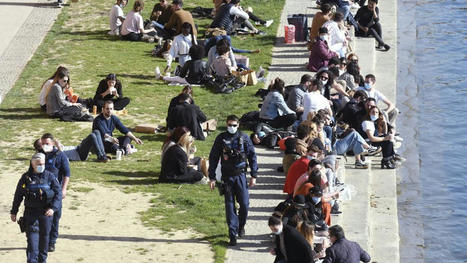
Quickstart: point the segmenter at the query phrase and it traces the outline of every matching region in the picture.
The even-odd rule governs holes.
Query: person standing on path
[[[209,156],[209,168],[210,188],[214,190],[216,183],[216,169],[220,159],[222,178],[221,176],[222,183],[219,187],[224,188],[226,219],[229,230],[229,246],[235,246],[237,243],[237,236],[242,237],[246,234],[244,229],[248,213],[249,203],[249,196],[248,187],[253,187],[256,183],[257,171],[258,169],[255,150],[249,136],[238,130],[239,120],[237,116],[230,114],[227,118],[227,132],[222,133],[217,136]],[[247,159],[249,164],[251,172],[251,178],[248,186],[246,177],[247,165]],[[238,216],[235,205],[236,200],[240,206]]]
[[[59,222],[61,217],[62,209],[62,201],[66,196],[68,183],[69,183],[71,173],[70,172],[69,161],[65,154],[56,147],[55,148],[56,143],[55,139],[53,135],[49,133],[44,133],[41,138],[42,151],[45,155],[46,160],[45,165],[45,169],[50,172],[53,173],[58,180],[61,186],[61,198],[59,204],[58,210],[53,214],[53,219],[52,226],[50,232],[50,237],[48,250],[51,252],[55,251],[55,244],[58,237]]]
[[[46,156],[42,153],[36,153],[31,157],[30,166],[27,172],[22,175],[17,185],[12,206],[10,213],[10,218],[13,222],[17,222],[17,214],[21,203],[24,199],[25,208],[23,220],[24,224],[19,221],[19,224],[24,226],[27,239],[27,262],[46,262],[48,252],[49,238],[49,234],[51,227],[54,213],[58,211],[61,201],[61,190],[60,185],[56,177],[50,172],[45,170],[45,166]]]

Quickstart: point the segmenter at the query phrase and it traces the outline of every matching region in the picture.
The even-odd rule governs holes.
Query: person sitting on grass
[[[185,127],[177,127],[173,132],[166,142],[163,147],[161,159],[161,172],[159,178],[159,182],[176,183],[197,183],[205,177],[202,172],[202,163],[199,157],[191,159],[189,157],[190,154],[194,153],[195,148],[193,146],[194,139],[191,135],[189,130]],[[207,170],[204,166],[205,173]],[[206,183],[207,179],[205,179]]]
[[[169,131],[174,129],[177,127],[187,127],[190,131],[193,137],[198,140],[205,140],[205,136],[201,124],[207,120],[205,115],[198,106],[191,104],[190,105],[191,99],[190,95],[184,93],[179,96],[179,104],[174,107],[169,114],[167,118],[167,126],[169,129]]]
[[[54,79],[51,84],[51,87],[48,91],[45,96],[46,100],[46,111],[49,116],[56,117],[61,117],[65,115],[73,115],[76,113],[80,113],[88,107],[78,102],[72,102],[67,100],[66,89],[70,89],[70,79],[69,75],[68,70],[64,69],[57,72]]]
[[[173,9],[171,5],[169,5],[167,0],[160,0],[158,1],[160,2],[155,4],[152,11],[150,15],[150,19],[151,25],[155,28],[158,33],[160,32],[164,32],[164,25],[168,22],[170,18],[173,13]]]
[[[126,97],[123,97],[122,86],[121,82],[117,79],[116,74],[111,73],[107,75],[106,79],[102,79],[99,84],[94,97],[93,102],[97,107],[97,111],[100,112],[105,102],[109,100],[113,101],[115,110],[122,110],[130,103],[130,99]]]
[[[183,84],[191,84],[198,85],[202,84],[206,78],[207,70],[206,62],[202,60],[204,56],[204,48],[200,45],[194,45],[190,48],[189,53],[191,60],[187,61],[181,69],[180,71],[180,75],[171,77],[167,76],[162,77],[162,81],[163,80],[170,83]],[[155,77],[161,78],[160,76]]]
[[[182,94],[186,94],[190,95],[190,104],[194,105],[193,92],[193,90],[191,86],[189,85],[185,85],[182,90],[177,96],[172,98],[169,104],[167,116],[169,116],[174,108],[178,105]]]
[[[113,114],[114,110],[114,105],[113,101],[105,101],[103,108],[102,113],[95,118],[93,123],[92,130],[100,130],[101,138],[104,143],[104,148],[106,153],[111,153],[116,154],[117,150],[122,150],[125,155],[132,154],[135,150],[130,143],[133,139],[138,145],[144,143],[132,133],[127,127],[123,125],[119,118]],[[124,135],[117,138],[113,137],[113,132],[115,128],[119,130]]]
[[[240,0],[232,0],[229,2],[224,0],[224,4],[220,6],[213,21],[209,27],[212,28],[223,28],[229,36],[236,33],[237,29],[241,28],[246,27],[254,34],[264,35],[266,33],[255,28],[249,20],[249,16],[247,12],[243,11],[239,5]]]
[[[47,104],[46,98],[46,94],[48,94],[54,80],[58,74],[63,75],[69,75],[68,69],[64,67],[60,66],[59,66],[52,76],[45,81],[44,82],[41,87],[41,90],[39,96],[39,104],[41,108],[45,113],[46,111],[46,102]]]
[[[183,5],[183,0],[173,0],[171,5],[173,12],[169,19],[169,21],[164,25],[164,29],[167,33],[169,37],[172,37],[182,33],[182,26],[185,22],[191,24],[192,28],[192,34],[197,37],[197,28],[192,17],[191,13],[187,11],[182,9]]]
[[[212,75],[223,78],[224,77],[230,76],[232,72],[236,70],[236,67],[233,67],[231,61],[229,57],[229,54],[231,51],[230,47],[226,45],[218,45],[220,46],[216,46],[216,52],[218,56],[216,57],[210,66],[210,71]]]
[[[213,36],[205,41],[204,44],[204,46],[205,50],[209,52],[213,46],[215,46],[221,39],[225,39],[227,40],[229,45],[231,48],[233,53],[260,53],[260,51],[259,49],[253,50],[246,50],[233,47],[231,43],[231,37],[227,35],[220,35],[216,36]]]
[[[265,98],[260,111],[260,116],[261,121],[269,125],[274,128],[281,128],[285,129],[292,125],[296,120],[296,116],[295,112],[290,109],[287,105],[283,97],[284,89],[284,81],[278,78],[276,78],[273,83],[270,84],[269,88],[269,92]]]
[[[144,29],[144,25],[142,16],[140,14],[144,7],[144,3],[143,0],[135,0],[133,8],[127,15],[122,25],[121,30],[122,39],[124,40],[133,41],[148,40],[151,38],[147,35],[145,35],[143,40],[143,34],[150,34],[154,36],[156,32],[154,28],[148,29]]]
[[[69,161],[86,161],[90,152],[92,151],[96,152],[98,162],[108,162],[110,159],[110,157],[106,155],[103,142],[102,141],[102,137],[99,130],[95,130],[90,134],[86,138],[82,140],[80,144],[76,146],[63,146],[58,140],[54,139],[54,145],[57,149],[65,154]],[[34,147],[37,153],[42,150],[42,146],[41,139],[39,139],[34,142]]]
[[[178,58],[179,65],[178,67],[182,68],[187,61],[191,60],[189,53],[190,48],[194,45],[197,45],[196,37],[192,33],[192,27],[190,23],[185,22],[182,26],[182,33],[174,37],[172,44],[166,58],[167,65],[164,72],[170,71],[171,67],[172,61]]]
[[[207,65],[210,70],[215,59],[219,56],[220,56],[217,51],[218,47],[225,46],[229,48],[228,56],[230,61],[231,67],[235,68],[247,68],[243,65],[237,65],[237,63],[229,42],[228,39],[222,38],[216,42],[216,45],[211,47],[208,52],[208,58]]]
[[[316,42],[312,43],[312,48],[310,54],[308,65],[307,67],[310,71],[315,72],[319,71],[322,68],[327,66],[329,61],[331,58],[339,56],[336,52],[330,50],[328,42],[328,29],[325,27],[321,27],[319,30],[319,37],[316,38]]]
[[[120,35],[121,27],[125,19],[125,17],[122,9],[127,5],[128,1],[129,0],[118,0],[112,8],[110,15],[109,23],[110,25],[110,31],[107,33],[110,35]]]

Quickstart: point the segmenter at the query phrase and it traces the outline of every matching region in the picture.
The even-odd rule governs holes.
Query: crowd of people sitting
[[[273,80],[267,90],[261,89],[257,93],[263,100],[258,111],[246,113],[240,120],[240,125],[252,131],[247,143],[281,149],[285,153],[278,171],[284,173],[285,181],[282,191],[287,194],[287,199],[277,205],[268,225],[276,236],[276,248],[270,252],[278,257],[275,262],[312,262],[321,258],[326,262],[341,262],[337,259],[345,255],[344,250],[349,249],[348,257],[368,262],[370,256],[356,244],[345,239],[343,229],[338,226],[331,226],[331,214],[340,214],[338,201],[342,192],[349,189],[338,179],[339,156],[354,155],[356,169],[368,169],[366,158],[382,154],[381,169],[395,169],[405,160],[395,150],[402,140],[395,127],[398,110],[390,100],[376,88],[376,76],[368,72],[363,78],[357,54],[350,52],[348,26],[354,26],[357,36],[374,36],[378,43],[378,48],[389,49],[382,39],[379,18],[378,0],[370,0],[353,17],[349,7],[349,1],[322,1],[321,10],[314,17],[310,31],[311,47],[308,69],[317,73],[313,76],[306,74],[302,76],[298,85],[287,86],[279,77]],[[207,160],[195,156],[194,140],[204,140],[208,132],[216,129],[217,121],[208,118],[195,103],[191,85],[204,84],[204,75],[229,76],[238,69],[248,69],[248,65],[237,61],[234,53],[254,53],[260,50],[241,50],[232,46],[230,36],[245,30],[253,34],[265,34],[254,26],[250,19],[257,25],[270,26],[273,20],[264,21],[255,16],[248,7],[245,11],[239,4],[239,0],[214,1],[215,7],[207,12],[213,19],[210,28],[224,33],[211,36],[202,42],[197,39],[197,27],[190,12],[183,10],[183,0],[173,0],[171,5],[162,0],[155,5],[146,24],[140,14],[144,6],[143,0],[135,0],[133,8],[125,17],[122,10],[128,0],[117,0],[110,13],[110,34],[119,35],[125,40],[136,41],[146,38],[174,39],[165,54],[166,68],[156,78],[185,85],[180,93],[170,101],[166,120],[168,136],[162,147],[160,182],[173,183],[209,183]],[[90,153],[95,153],[99,162],[108,162],[112,157],[131,154],[138,150],[132,143],[140,144],[144,143],[129,130],[115,114],[115,110],[124,110],[131,100],[123,95],[121,82],[113,72],[100,81],[93,98],[82,99],[70,86],[70,74],[67,68],[60,66],[52,76],[43,83],[39,97],[40,108],[50,116],[68,120],[93,121],[91,133],[76,146],[64,146],[49,133],[34,142],[34,148],[40,154],[33,156],[29,173],[42,173],[41,162],[56,162],[49,172],[62,174],[60,199],[65,196],[70,174],[68,161],[86,161]],[[237,120],[235,116],[226,121],[236,123],[230,127],[236,134]],[[169,76],[174,61],[179,61],[174,76]],[[49,246],[40,246],[43,251],[54,247],[54,239]],[[18,203],[14,203],[13,213],[15,221]],[[116,128],[123,136],[113,136]],[[388,108],[380,109],[379,104],[385,104]],[[329,236],[332,246],[326,241]],[[202,60],[206,54],[209,60]],[[58,215],[56,232],[58,236]]]

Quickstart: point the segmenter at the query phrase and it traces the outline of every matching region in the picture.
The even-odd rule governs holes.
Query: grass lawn
[[[58,65],[66,66],[70,71],[71,86],[82,98],[93,97],[99,81],[109,73],[115,73],[122,82],[124,95],[131,98],[127,116],[121,117],[123,123],[129,127],[143,123],[164,124],[168,105],[171,98],[180,92],[181,87],[168,86],[154,79],[154,68],[158,65],[162,70],[166,64],[162,59],[150,57],[154,44],[125,42],[108,35],[108,14],[114,1],[92,0],[81,0],[64,8],[53,27],[24,70],[19,79],[0,106],[0,147],[0,160],[9,166],[24,170],[33,151],[32,146],[33,141],[46,131],[52,133],[66,145],[76,145],[91,132],[91,123],[68,123],[49,118],[39,110],[37,99],[42,82],[54,72]],[[125,191],[155,193],[159,196],[152,200],[153,207],[141,215],[144,223],[165,230],[191,228],[204,235],[213,247],[216,262],[223,262],[228,238],[225,220],[223,201],[215,191],[209,191],[207,185],[188,185],[160,184],[156,183],[160,167],[160,151],[165,135],[135,134],[144,141],[143,145],[137,147],[139,151],[121,162],[113,161],[106,164],[96,163],[93,155],[88,162],[72,162],[72,181],[83,180],[121,186]],[[255,36],[233,37],[233,46],[244,49],[260,49],[262,53],[249,55],[251,67],[256,70],[261,64],[265,69],[270,65],[272,48],[284,0],[247,0],[241,5],[253,7],[255,14],[264,19],[274,19],[274,24],[269,28],[258,27],[268,33],[264,36]],[[194,88],[194,99],[209,118],[216,118],[221,124],[217,131],[224,131],[223,123],[228,114],[240,114],[256,109],[259,100],[253,95],[262,84],[255,86],[248,86],[228,95],[214,94],[202,88]],[[195,142],[198,149],[197,155],[207,157],[215,136],[220,132],[215,132],[203,142]],[[209,7],[213,5],[211,0],[195,1],[186,1],[184,8],[189,10],[197,6]],[[210,20],[206,19],[196,19],[201,37]],[[155,1],[147,1],[142,15],[147,19]],[[130,11],[134,1],[130,1],[124,12]],[[181,221],[180,210],[184,214]]]

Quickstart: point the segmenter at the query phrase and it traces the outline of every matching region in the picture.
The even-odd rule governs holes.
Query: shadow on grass
[[[158,177],[158,173],[150,171],[139,171],[133,172],[115,171],[107,171],[102,173],[104,174],[116,176],[128,177],[133,178],[142,178],[151,177],[155,178]]]
[[[157,179],[155,178],[147,178],[145,179],[136,179],[118,180],[111,180],[108,182],[115,183],[121,185],[153,185],[157,183]]]
[[[150,141],[163,142],[165,141],[167,136],[166,135],[165,133],[156,133],[158,134],[150,135],[143,135],[139,136],[140,139],[144,141]]]
[[[116,77],[127,78],[132,78],[142,80],[153,80],[155,78],[154,75],[150,75],[134,74],[118,73],[114,73],[118,76]],[[108,76],[106,75],[102,74],[97,76],[102,77],[104,78]]]
[[[50,119],[50,117],[44,114],[31,114],[27,115],[17,114],[10,114],[4,115],[0,114],[0,119],[11,120],[22,120],[41,119]]]
[[[10,247],[6,248],[0,248],[0,251],[5,251],[20,250],[24,250],[27,248],[25,247]]]

